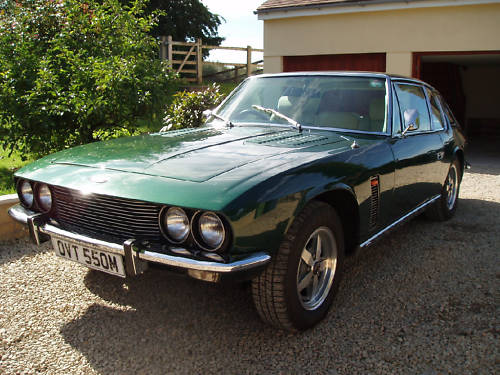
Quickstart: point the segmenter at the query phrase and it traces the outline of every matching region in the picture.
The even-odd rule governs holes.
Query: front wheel
[[[255,305],[262,319],[267,322],[277,327],[293,331],[307,329],[322,320],[328,311],[338,287],[342,270],[344,255],[344,243],[342,226],[339,218],[335,210],[327,204],[322,202],[312,202],[297,216],[284,238],[276,255],[271,263],[261,275],[252,281],[252,292]]]
[[[459,161],[456,158],[451,165],[446,179],[443,185],[440,198],[428,209],[426,213],[429,218],[439,221],[444,221],[450,219],[455,213],[458,203],[458,198],[461,179],[461,169]]]

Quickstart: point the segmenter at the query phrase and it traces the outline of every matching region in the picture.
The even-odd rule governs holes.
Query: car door
[[[407,82],[395,82],[393,86],[394,92],[394,118],[393,135],[391,145],[395,161],[394,209],[393,214],[396,218],[414,209],[427,200],[439,194],[443,183],[442,168],[444,153],[443,141],[439,133],[444,129],[435,124],[434,111],[430,111],[426,88],[419,84]],[[414,114],[414,121],[418,128],[404,132],[405,127],[405,112]]]

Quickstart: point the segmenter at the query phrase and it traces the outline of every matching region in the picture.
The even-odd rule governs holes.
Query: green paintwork
[[[215,211],[223,214],[231,225],[233,241],[230,252],[234,258],[249,253],[262,250],[274,253],[295,216],[312,199],[324,193],[339,190],[347,191],[352,198],[353,209],[359,213],[359,234],[355,242],[360,243],[430,197],[439,193],[457,146],[452,129],[425,135],[417,135],[401,138],[388,135],[360,134],[327,130],[306,130],[302,132],[286,127],[264,126],[237,126],[229,128],[216,121],[213,126],[125,138],[77,147],[48,156],[19,170],[15,176],[83,191],[188,208]],[[380,208],[376,227],[369,229],[371,187],[369,179],[373,176],[380,176]],[[105,183],[92,182],[92,178],[103,175],[108,179]],[[435,156],[440,150],[445,153],[441,161]],[[354,140],[359,147],[351,149]]]
[[[84,191],[174,205],[220,211],[232,201],[261,181],[268,178],[270,173],[276,173],[309,159],[316,160],[318,151],[328,152],[346,149],[349,143],[335,134],[318,138],[317,142],[303,144],[280,144],[269,142],[260,145],[259,140],[268,140],[273,135],[277,138],[304,138],[300,133],[279,128],[249,127],[237,127],[230,129],[207,128],[188,131],[150,134],[85,145],[48,156],[18,171],[16,176]],[[105,184],[92,182],[91,177],[104,174],[109,180]]]

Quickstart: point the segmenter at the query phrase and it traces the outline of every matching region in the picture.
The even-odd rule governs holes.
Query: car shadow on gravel
[[[186,373],[352,373],[357,369],[364,373],[393,373],[396,367],[400,373],[429,373],[461,365],[461,358],[474,342],[499,333],[491,331],[491,321],[495,321],[494,300],[489,289],[491,280],[500,278],[487,265],[495,261],[496,253],[491,235],[500,229],[500,203],[462,198],[455,218],[445,223],[432,222],[420,217],[404,225],[379,243],[347,258],[345,275],[333,309],[325,320],[313,329],[299,334],[292,334],[269,327],[261,322],[253,306],[249,288],[239,284],[212,284],[202,282],[160,269],[152,269],[138,278],[125,280],[92,271],[83,278],[87,288],[104,301],[92,305],[78,318],[67,323],[60,329],[65,341],[85,356],[90,365],[99,373],[135,374]],[[472,362],[494,360],[486,350],[483,358],[475,358]],[[438,353],[449,353],[450,344],[456,352],[448,355]]]

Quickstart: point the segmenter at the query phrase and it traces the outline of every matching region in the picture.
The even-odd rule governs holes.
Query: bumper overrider
[[[183,257],[164,254],[141,248],[133,238],[121,243],[115,243],[101,240],[62,229],[51,223],[45,215],[28,210],[19,203],[9,209],[8,213],[15,220],[28,226],[30,236],[33,242],[38,245],[50,239],[58,239],[75,243],[81,246],[87,246],[95,249],[122,256],[124,260],[125,272],[127,276],[135,276],[143,272],[149,262],[186,270],[189,276],[202,280],[216,282],[224,275],[242,275],[260,270],[272,259],[268,254],[261,252],[253,254],[243,259],[228,263],[223,263],[208,261],[204,261]]]

